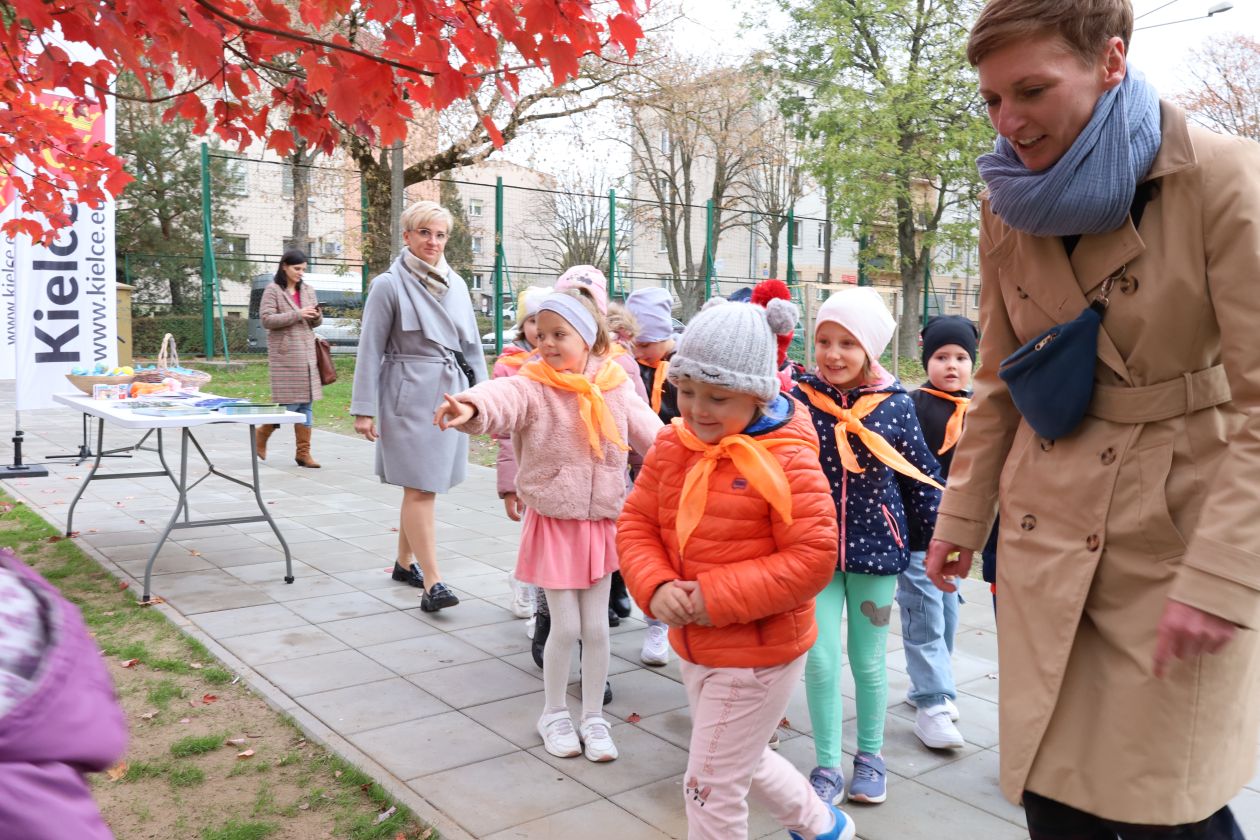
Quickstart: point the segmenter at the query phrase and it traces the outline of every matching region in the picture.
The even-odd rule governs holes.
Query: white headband
[[[537,312],[550,311],[558,314],[563,318],[578,332],[585,342],[588,348],[593,346],[596,340],[597,326],[595,319],[583,303],[574,296],[562,293],[553,293],[543,300],[539,307]]]

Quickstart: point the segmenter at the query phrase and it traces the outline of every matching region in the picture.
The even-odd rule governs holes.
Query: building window
[[[479,290],[483,288],[485,277],[484,273],[476,272],[472,274],[472,286],[474,290]]]
[[[658,253],[665,253],[668,249],[668,243],[666,230],[662,227],[658,231],[658,238],[657,249]]]
[[[826,239],[825,241],[826,227],[826,222],[819,222],[817,226],[817,235],[816,246],[819,251],[825,250]]]
[[[483,201],[479,199],[471,199],[468,201],[467,212],[468,218],[481,218],[483,215]]]
[[[481,254],[483,251],[483,247],[484,237],[481,235],[474,235],[471,239],[472,254]]]
[[[664,176],[658,176],[657,181],[658,192],[661,201],[665,202],[670,201],[672,196],[669,187],[669,180]]]
[[[817,290],[817,301],[822,302],[826,300],[829,295],[829,290],[822,288],[821,286],[826,283],[826,276],[821,272],[817,274],[817,282],[820,286]]]
[[[802,240],[801,231],[802,225],[799,221],[793,220],[790,226],[791,228],[791,245],[795,248],[800,248],[802,245]]]
[[[800,284],[801,280],[801,273],[798,269],[791,272],[790,281],[793,284]]]
[[[976,287],[973,292],[973,298],[972,307],[978,309],[980,306],[980,293],[981,291],[979,287]]]
[[[670,133],[667,129],[661,129],[659,136],[659,152],[665,155],[670,155],[672,148],[672,141]]]
[[[245,197],[248,193],[248,161],[242,154],[225,151],[221,151],[216,154],[224,160],[224,178],[226,183],[222,185],[222,191],[228,195],[236,197]],[[291,180],[289,195],[293,194]],[[285,170],[289,170],[286,165]]]
[[[961,290],[959,284],[950,284],[949,303],[951,307],[957,308],[960,304]]]

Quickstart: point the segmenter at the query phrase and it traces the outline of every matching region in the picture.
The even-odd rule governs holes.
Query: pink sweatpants
[[[792,764],[767,747],[769,739],[784,715],[794,687],[800,682],[805,665],[805,655],[783,665],[758,668],[713,668],[680,660],[680,664],[693,724],[684,790],[689,840],[745,840],[748,835],[748,798],[750,794],[766,807],[782,826],[811,838],[832,828],[832,813],[813,791],[808,781]]]

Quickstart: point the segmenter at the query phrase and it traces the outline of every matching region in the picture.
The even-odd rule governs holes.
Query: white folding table
[[[264,521],[271,527],[284,551],[286,568],[284,579],[287,584],[294,581],[290,550],[261,497],[257,451],[255,444],[256,426],[273,424],[296,424],[305,420],[304,414],[288,411],[271,414],[222,415],[217,412],[179,416],[153,416],[137,414],[128,406],[75,393],[54,395],[55,401],[97,419],[97,444],[93,464],[69,507],[66,530],[68,536],[72,534],[75,507],[91,481],[164,476],[170,479],[178,491],[177,504],[146,565],[143,592],[143,602],[149,602],[152,567],[163,545],[173,530]],[[212,474],[252,490],[259,509],[259,515],[191,520],[188,508],[188,493]],[[192,432],[193,428],[213,424],[232,424],[246,427],[252,468],[252,484],[218,470]],[[156,452],[163,470],[98,473],[104,452],[104,433],[107,422],[122,429],[145,432],[130,449]],[[181,435],[179,476],[170,469],[163,451],[163,431],[167,429],[179,429]],[[207,472],[190,484],[188,480],[188,459],[190,443],[205,463]],[[145,447],[145,443],[156,431],[157,447]]]

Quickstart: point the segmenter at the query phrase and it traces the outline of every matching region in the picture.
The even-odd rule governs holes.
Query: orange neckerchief
[[[788,525],[792,523],[790,486],[782,466],[770,451],[774,447],[786,445],[804,445],[818,451],[815,442],[792,438],[777,438],[763,440],[744,434],[728,435],[715,445],[705,444],[689,430],[681,418],[676,418],[671,422],[680,442],[689,450],[702,453],[701,459],[687,472],[682,490],[676,522],[680,554],[702,518],[707,504],[709,480],[720,460],[729,458],[740,473],[771,506]]]
[[[928,387],[921,387],[920,390],[955,404],[954,412],[947,423],[943,444],[937,454],[944,454],[954,446],[960,437],[963,429],[964,418],[971,402],[970,398],[957,396]]]
[[[582,374],[559,372],[542,360],[537,360],[524,365],[517,374],[555,389],[576,393],[578,401],[579,414],[588,432],[588,438],[596,457],[602,456],[601,435],[622,450],[629,449],[620,436],[614,419],[604,399],[603,393],[614,389],[627,380],[625,369],[609,359],[601,366],[592,381]]]
[[[655,363],[642,361],[638,363],[655,370],[650,397],[650,403],[653,411],[659,414],[661,407],[663,390],[670,361],[663,359]]]
[[[518,348],[516,352],[512,353],[504,353],[495,361],[511,368],[521,368],[528,360],[534,356],[534,350],[524,350]]]
[[[848,434],[855,434],[877,459],[894,470],[940,490],[944,489],[940,484],[919,470],[879,434],[868,429],[861,423],[861,419],[868,415],[891,394],[885,393],[862,395],[851,408],[843,408],[828,396],[802,381],[797,384],[813,406],[837,418],[835,430],[836,445],[844,468],[851,473],[861,473],[865,471],[859,464],[848,438]]]
[[[610,359],[625,355],[629,352],[627,348],[618,341],[612,340],[609,344],[608,358]]]

